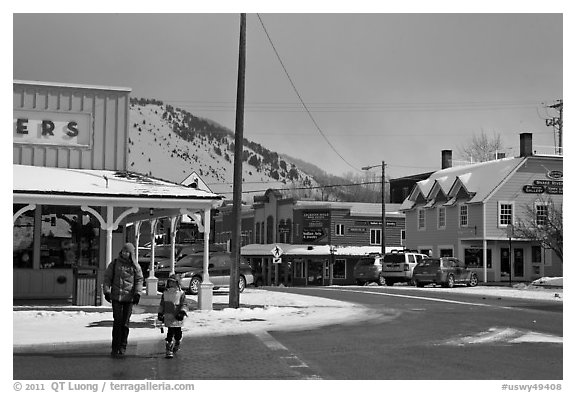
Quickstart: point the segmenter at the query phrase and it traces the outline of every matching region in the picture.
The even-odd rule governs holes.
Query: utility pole
[[[239,290],[238,285],[240,277],[239,274],[239,268],[241,256],[241,223],[242,219],[241,215],[242,199],[242,163],[243,141],[244,102],[245,80],[246,36],[246,14],[242,13],[240,16],[240,31],[239,54],[238,72],[237,93],[235,135],[234,171],[233,190],[233,216],[234,224],[232,228],[231,248],[232,258],[230,277],[229,307],[234,308],[239,308]]]
[[[385,250],[386,242],[386,238],[385,234],[386,226],[386,219],[385,196],[385,168],[386,164],[385,161],[382,161],[381,165],[366,166],[361,168],[363,170],[367,170],[378,167],[380,166],[382,171],[381,178],[381,209],[382,213],[381,224],[381,252],[383,256],[386,252]]]
[[[381,199],[382,207],[382,223],[381,246],[381,252],[384,257],[386,250],[385,248],[386,240],[385,232],[386,228],[386,219],[385,196],[385,165],[386,167],[385,161],[382,161],[381,167],[382,169],[382,178],[381,183],[382,191],[381,195],[382,201]]]
[[[559,117],[554,117],[550,119],[546,119],[546,126],[553,127],[555,133],[558,132],[558,148],[556,152],[558,154],[563,154],[563,141],[562,143],[563,137],[562,133],[563,119],[563,100],[557,100],[559,101],[555,104],[548,106],[549,108],[553,108],[557,110],[559,114]]]

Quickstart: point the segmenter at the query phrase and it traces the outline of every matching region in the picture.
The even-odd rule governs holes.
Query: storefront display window
[[[477,248],[468,248],[464,250],[464,261],[467,266],[471,268],[479,268],[484,267],[483,260],[483,249]],[[487,249],[487,268],[490,269],[492,268],[492,264],[491,249]]]
[[[79,207],[61,206],[42,206],[40,254],[40,269],[71,268],[75,266],[98,266],[98,254],[99,226],[97,221],[93,216],[81,211]]]
[[[29,269],[33,268],[33,254],[34,232],[35,211],[31,210],[24,213],[19,216],[13,226],[13,268]],[[13,205],[13,213],[15,213],[26,205]]]

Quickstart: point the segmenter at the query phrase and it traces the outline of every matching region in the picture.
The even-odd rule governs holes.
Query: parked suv
[[[364,285],[365,283],[374,282],[378,283],[378,285],[385,285],[385,280],[382,274],[382,261],[383,259],[380,253],[374,253],[362,258],[358,261],[354,267],[353,271],[353,275],[355,282],[359,285]]]
[[[383,260],[382,272],[386,285],[392,285],[397,282],[402,282],[411,283],[414,268],[422,259],[427,258],[427,255],[418,253],[414,251],[405,250],[396,252],[386,253]]]
[[[478,278],[476,273],[468,269],[464,263],[458,259],[453,257],[443,257],[441,258],[424,258],[415,268],[413,274],[413,282],[415,286],[420,287],[429,284],[439,284],[445,287],[451,288],[456,284],[465,284],[473,287],[478,284]]]

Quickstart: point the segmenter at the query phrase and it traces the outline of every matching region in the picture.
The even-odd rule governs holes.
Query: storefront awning
[[[283,252],[281,256],[323,256],[330,255],[331,245],[325,245],[290,244],[279,243],[274,244],[249,244],[241,248],[241,255],[246,257],[255,256],[261,257],[266,256],[273,257],[272,251],[277,244]],[[381,246],[332,246],[335,256],[358,256],[367,255],[371,253],[377,253],[381,252]],[[403,247],[386,247],[386,251],[390,252],[394,250],[401,250]]]

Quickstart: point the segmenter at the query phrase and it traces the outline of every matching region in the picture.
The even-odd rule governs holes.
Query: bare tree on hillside
[[[483,129],[479,135],[474,135],[469,143],[463,146],[458,149],[458,157],[465,161],[478,162],[484,162],[498,158],[496,154],[503,152],[504,149],[500,134],[494,133],[493,137],[489,138]]]
[[[514,237],[526,239],[538,242],[545,248],[552,249],[562,262],[563,258],[563,208],[562,203],[556,203],[550,198],[539,198],[536,202],[525,206],[525,219],[518,220],[514,227]]]
[[[357,184],[352,186],[346,186],[346,193],[349,195],[350,201],[359,202],[376,203],[381,201],[381,176],[380,172],[375,172],[367,171],[362,174],[357,174],[350,172],[344,174],[343,178],[347,180],[352,184]],[[386,186],[386,194],[389,194],[388,186]],[[389,198],[385,199],[389,201]]]

